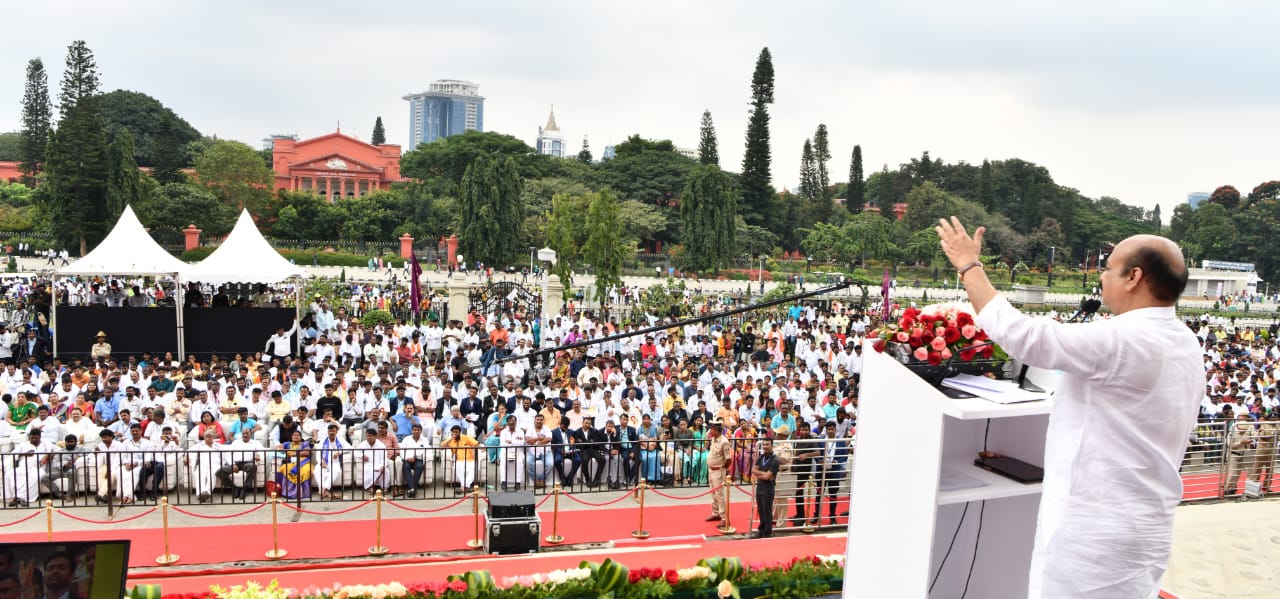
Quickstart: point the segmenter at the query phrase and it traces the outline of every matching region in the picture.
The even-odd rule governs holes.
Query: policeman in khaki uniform
[[[1280,411],[1274,409],[1258,426],[1258,443],[1254,459],[1254,466],[1250,473],[1250,478],[1261,482],[1263,494],[1269,492],[1274,467],[1277,457],[1276,445],[1280,443]]]
[[[711,494],[713,514],[705,520],[709,522],[720,521],[727,517],[725,504],[730,488],[726,482],[726,475],[729,467],[733,460],[733,451],[731,442],[723,435],[723,420],[716,419],[711,422],[709,447],[709,451],[707,460],[710,486],[714,490]]]
[[[1223,496],[1230,496],[1239,494],[1239,479],[1241,472],[1249,473],[1253,469],[1255,449],[1258,445],[1258,429],[1248,412],[1242,410],[1228,432],[1227,476],[1223,481]]]
[[[797,474],[792,471],[792,464],[795,458],[794,442],[790,440],[791,431],[789,426],[783,425],[774,430],[776,439],[773,452],[779,464],[780,468],[777,478],[773,511],[772,517],[775,524],[781,523],[785,526],[788,504],[788,499],[794,496],[797,488],[798,478]]]

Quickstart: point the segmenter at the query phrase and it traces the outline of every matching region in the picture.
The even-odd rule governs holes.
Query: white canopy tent
[[[130,206],[126,206],[112,230],[90,253],[67,266],[54,272],[55,286],[57,277],[114,275],[127,276],[172,276],[175,280],[175,308],[179,354],[183,349],[182,281],[186,272],[192,268],[162,248],[145,229]],[[53,336],[53,352],[57,355],[58,335]],[[55,306],[53,327],[56,332],[56,303],[57,293],[54,292]]]
[[[234,228],[220,246],[204,260],[188,267],[183,276],[185,280],[219,285],[228,284],[277,283],[305,276],[303,269],[293,264],[278,253],[261,234],[247,210],[242,210]]]
[[[305,275],[305,271],[279,254],[262,235],[245,208],[240,214],[234,227],[219,247],[202,261],[190,267],[184,278],[189,281],[218,285],[229,284],[273,284],[292,280],[299,283],[295,286],[295,318],[300,318],[303,302],[303,285],[299,282]],[[296,334],[298,344],[301,349],[301,331]]]

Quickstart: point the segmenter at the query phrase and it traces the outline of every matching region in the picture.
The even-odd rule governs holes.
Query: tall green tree
[[[559,276],[564,286],[566,294],[571,286],[574,269],[582,263],[582,249],[586,242],[588,230],[587,219],[589,212],[589,192],[581,193],[558,193],[553,196],[551,202],[551,213],[547,223],[546,232],[548,246],[557,252],[557,261],[550,269]]]
[[[742,192],[743,215],[748,224],[762,226],[776,225],[771,219],[775,212],[774,190],[771,183],[771,158],[768,105],[774,103],[774,72],[770,53],[767,47],[761,50],[753,73],[751,87],[752,93],[751,108],[746,135],[746,143],[740,179]]]
[[[199,183],[219,196],[225,204],[238,212],[246,208],[256,217],[262,217],[267,213],[271,199],[275,173],[264,164],[257,151],[245,144],[236,141],[218,140],[195,159],[195,168]]]
[[[186,178],[181,169],[187,164],[187,153],[180,124],[175,118],[161,116],[154,137],[152,156],[152,177],[161,185],[184,182]]]
[[[371,136],[370,144],[375,145],[382,145],[386,143],[386,136],[385,131],[381,117],[379,115],[376,119]]]
[[[979,180],[978,197],[978,201],[983,207],[989,211],[993,211],[995,207],[992,166],[989,160],[984,159],[981,168]]]
[[[623,261],[634,252],[634,244],[623,239],[618,233],[622,226],[618,199],[612,192],[605,191],[590,194],[588,213],[589,232],[583,247],[583,259],[593,267],[595,297],[602,303],[607,300],[609,288],[622,286],[621,274]]]
[[[589,164],[592,162],[593,158],[589,145],[588,138],[584,135],[581,149],[577,156],[578,161],[584,164]]]
[[[683,239],[686,266],[694,270],[708,270],[717,271],[731,261],[736,251],[737,222],[737,193],[729,176],[718,168],[710,165],[700,165],[689,171],[681,198],[680,214],[683,225]]]
[[[122,130],[111,142],[107,149],[107,179],[105,209],[106,218],[108,222],[114,221],[127,205],[136,205],[143,199],[147,189],[143,181],[144,175],[139,170],[135,158],[135,151],[132,136],[127,130]]]
[[[819,124],[813,138],[813,150],[816,169],[817,195],[816,193],[815,220],[830,221],[833,209],[833,197],[828,164],[831,159],[831,154],[829,146],[828,131],[825,124]]]
[[[855,145],[852,152],[851,162],[847,187],[845,205],[849,213],[854,214],[862,212],[866,204],[866,195],[864,177],[862,153],[860,145]]]
[[[83,41],[75,41],[68,47],[59,100],[60,122],[50,141],[45,170],[47,183],[40,188],[41,202],[50,216],[52,225],[64,247],[77,247],[81,256],[87,253],[91,244],[96,244],[102,234],[106,216],[105,195],[107,172],[105,156],[106,140],[103,121],[96,105],[99,79],[93,55]]]
[[[520,200],[522,182],[512,157],[495,157],[481,155],[466,169],[459,188],[460,194],[459,236],[461,253],[469,260],[478,260],[489,264],[504,265],[514,263],[524,250],[522,229],[523,221]]]
[[[108,139],[115,139],[121,131],[128,131],[133,139],[137,164],[142,166],[155,167],[166,159],[171,160],[180,167],[188,165],[190,158],[185,148],[186,144],[202,139],[200,133],[186,121],[156,99],[143,93],[125,90],[115,90],[98,96],[98,105],[104,121]],[[166,131],[177,139],[165,150],[173,154],[162,159],[157,157],[158,136],[162,128],[168,126],[172,127]]]
[[[800,181],[798,191],[800,196],[811,205],[817,200],[818,188],[817,169],[811,139],[806,139],[803,145],[799,177]]]
[[[40,171],[45,162],[48,143],[52,133],[52,107],[48,89],[47,73],[40,58],[35,58],[28,61],[22,107],[22,120],[21,143],[19,149],[20,171],[22,175],[21,182],[30,187],[35,185],[35,177]]]
[[[711,114],[709,110],[704,110],[701,121],[699,147],[699,163],[719,167],[719,160],[717,138]]]

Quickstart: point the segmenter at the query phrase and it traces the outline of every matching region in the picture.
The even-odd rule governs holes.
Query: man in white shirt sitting
[[[254,440],[254,430],[246,427],[241,429],[238,437],[224,449],[228,455],[224,463],[217,471],[218,477],[224,487],[233,488],[233,500],[238,499],[243,501],[246,497],[246,490],[255,484],[258,465],[262,460],[261,452],[263,448],[261,443]]]
[[[432,454],[430,448],[430,439],[423,435],[423,427],[419,422],[414,422],[411,427],[411,435],[400,441],[404,484],[406,488],[406,497],[415,498],[420,479],[424,477],[423,486],[430,486],[433,481]]]

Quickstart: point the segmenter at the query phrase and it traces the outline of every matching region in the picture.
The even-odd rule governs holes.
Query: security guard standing
[[[752,475],[756,483],[756,495],[757,509],[760,519],[758,529],[752,538],[766,538],[772,536],[773,522],[771,515],[771,508],[774,501],[775,485],[775,478],[779,470],[778,458],[773,453],[771,440],[765,439],[759,442],[760,453],[752,468]]]
[[[796,453],[794,443],[790,438],[792,429],[786,425],[782,425],[774,430],[776,441],[773,452],[780,467],[776,485],[777,499],[771,510],[774,522],[785,522],[787,512],[788,498],[794,496],[798,487],[798,476],[793,470]]]
[[[709,449],[707,461],[708,465],[709,481],[712,491],[712,515],[705,519],[709,522],[720,521],[726,518],[726,502],[730,489],[726,483],[728,466],[732,463],[733,457],[732,445],[723,433],[723,423],[719,418],[711,422]]]

